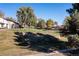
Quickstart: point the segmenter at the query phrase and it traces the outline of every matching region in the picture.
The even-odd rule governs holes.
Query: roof
[[[8,23],[7,20],[3,19],[4,18],[0,18],[0,23]]]
[[[17,24],[20,24],[14,20],[9,20],[11,19],[4,18],[5,20],[13,22]]]
[[[0,18],[0,23],[9,23],[6,21],[10,21],[13,22],[17,24],[19,24],[19,23],[13,20],[12,20],[5,18]]]

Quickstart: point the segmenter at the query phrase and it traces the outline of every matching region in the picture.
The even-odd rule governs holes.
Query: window
[[[4,27],[4,23],[2,23],[1,26],[2,29]]]

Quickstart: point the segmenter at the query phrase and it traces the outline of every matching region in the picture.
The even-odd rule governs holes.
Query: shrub
[[[78,47],[79,45],[79,37],[76,33],[76,35],[69,35],[68,38],[68,42],[69,46],[74,47]]]

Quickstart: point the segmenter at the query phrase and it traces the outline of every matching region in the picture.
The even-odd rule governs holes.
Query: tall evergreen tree
[[[69,32],[74,34],[77,33],[77,29],[79,29],[79,7],[78,9],[79,4],[72,4],[72,8],[66,10],[69,14],[71,16],[67,17],[66,16],[65,23],[65,27],[68,31],[69,29]]]

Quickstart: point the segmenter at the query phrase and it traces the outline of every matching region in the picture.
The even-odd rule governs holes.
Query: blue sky
[[[53,20],[58,22],[58,24],[62,24],[64,20],[65,17],[68,16],[68,12],[67,14],[66,9],[68,9],[72,7],[73,6],[69,3],[3,3],[1,4],[0,5],[0,10],[5,13],[5,16],[10,16],[15,18],[16,20],[16,12],[18,9],[19,8],[23,6],[29,7],[33,7],[31,8],[33,9],[35,14],[37,17],[38,18],[42,18],[46,20],[50,18],[53,19]]]

